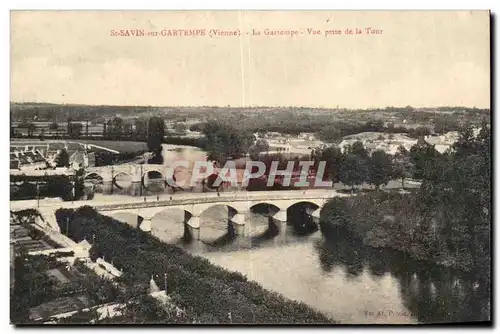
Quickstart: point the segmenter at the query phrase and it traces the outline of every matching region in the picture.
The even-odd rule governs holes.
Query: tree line
[[[20,200],[42,198],[48,197],[51,198],[60,198],[64,201],[78,200],[83,198],[86,194],[83,179],[83,170],[76,171],[75,177],[64,175],[47,175],[41,176],[19,175],[10,175],[10,200]]]
[[[488,126],[484,124],[476,137],[470,126],[465,126],[460,132],[459,140],[455,143],[453,151],[438,156],[428,147],[415,152],[420,168],[418,172],[423,181],[419,191],[408,194],[400,194],[381,192],[374,192],[360,196],[332,199],[322,210],[321,219],[323,228],[339,226],[348,230],[368,245],[375,247],[390,248],[404,252],[417,259],[426,260],[472,272],[479,279],[488,281],[490,271],[491,251],[491,134]]]
[[[325,161],[325,172],[324,177],[334,183],[339,182],[350,187],[353,192],[356,186],[359,186],[365,183],[372,185],[378,191],[382,185],[387,185],[390,180],[397,179],[401,179],[402,187],[405,187],[405,180],[411,178],[420,179],[418,171],[424,167],[428,159],[439,154],[432,146],[428,144],[422,139],[415,144],[409,151],[403,146],[399,147],[395,155],[391,155],[382,150],[375,150],[371,154],[366,150],[361,141],[355,142],[351,145],[346,146],[343,151],[337,147],[328,147],[322,150],[313,151],[312,158],[315,163],[312,169],[317,170],[320,161]]]

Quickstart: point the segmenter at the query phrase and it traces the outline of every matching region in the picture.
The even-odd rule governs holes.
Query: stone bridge
[[[245,191],[216,193],[186,193],[173,196],[135,197],[112,196],[102,195],[98,198],[86,201],[64,202],[43,200],[38,209],[42,216],[43,222],[39,225],[44,225],[58,235],[62,232],[55,219],[55,213],[59,208],[76,209],[82,206],[90,206],[103,215],[111,217],[147,232],[151,232],[165,230],[166,225],[175,225],[175,230],[179,232],[179,238],[183,237],[188,240],[200,240],[200,228],[209,224],[205,218],[204,213],[215,207],[226,209],[227,215],[227,224],[223,226],[228,232],[238,236],[249,236],[249,226],[252,221],[248,219],[249,213],[263,214],[268,217],[268,221],[281,234],[286,231],[287,223],[294,208],[313,218],[313,222],[318,222],[321,210],[326,202],[333,197],[351,196],[331,189],[309,189],[307,190],[263,191],[249,192]],[[11,210],[16,211],[24,209],[37,207],[36,201],[11,201]],[[174,222],[154,218],[160,214],[175,212],[183,218]],[[122,218],[122,214],[133,215],[137,218],[132,222]]]
[[[113,191],[113,187],[116,177],[120,175],[126,175],[131,177],[131,189],[132,195],[139,195],[143,183],[147,187],[148,178],[147,176],[149,172],[156,172],[161,174],[164,181],[166,182],[168,176],[172,174],[171,167],[163,165],[153,164],[125,164],[121,165],[116,165],[97,167],[92,167],[86,168],[84,178],[95,176],[102,178],[103,184],[103,194],[111,194]]]
[[[174,198],[170,200],[150,201],[139,201],[118,204],[94,205],[95,209],[102,214],[120,220],[119,216],[124,213],[136,215],[137,221],[129,224],[147,232],[163,229],[162,225],[168,222],[152,219],[159,214],[174,210],[182,213],[183,221],[178,223],[184,225],[184,238],[191,240],[200,240],[200,228],[204,223],[202,216],[208,210],[216,206],[227,208],[227,223],[228,232],[238,236],[248,236],[247,214],[253,211],[257,206],[265,206],[270,223],[274,224],[280,233],[284,233],[287,225],[289,209],[298,206],[318,223],[320,211],[328,199],[337,196],[349,196],[329,189],[318,189],[316,190],[307,190],[247,192],[222,193],[218,195],[214,193],[191,194],[185,198]]]

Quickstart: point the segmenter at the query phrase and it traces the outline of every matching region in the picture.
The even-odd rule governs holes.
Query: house
[[[46,169],[47,167],[47,161],[39,151],[32,147],[31,150],[27,150],[21,151],[17,149],[10,153],[10,159],[11,163],[10,165],[11,169],[29,170],[33,170]]]

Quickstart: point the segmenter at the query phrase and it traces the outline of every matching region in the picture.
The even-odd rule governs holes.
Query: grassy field
[[[50,150],[54,150],[63,149],[65,146],[65,141],[67,144],[68,152],[71,153],[84,147],[80,144],[91,144],[118,151],[124,153],[131,152],[148,151],[147,144],[143,142],[123,141],[125,142],[117,141],[89,140],[46,140],[42,141],[34,139],[30,139],[28,140],[11,140],[11,152],[15,146],[22,148],[26,146],[39,148],[40,147],[44,147],[48,144]],[[105,150],[94,147],[93,146],[92,151],[97,152]]]

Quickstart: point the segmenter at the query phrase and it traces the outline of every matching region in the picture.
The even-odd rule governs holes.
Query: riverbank
[[[465,248],[458,248],[468,240],[473,240],[475,236],[468,236],[465,230],[461,235],[454,234],[447,226],[442,226],[438,220],[433,217],[426,216],[418,200],[419,193],[404,194],[381,192],[374,192],[347,198],[333,198],[324,207],[321,213],[320,227],[326,238],[335,238],[331,231],[340,227],[351,233],[353,237],[360,240],[364,244],[374,248],[395,250],[403,253],[415,260],[425,260],[441,266],[453,268],[468,273],[473,273],[476,277],[484,279],[485,275],[489,277],[489,260],[481,257],[481,252],[474,248],[476,245],[470,244]],[[477,248],[484,246],[477,244]]]
[[[92,240],[91,258],[104,257],[124,272],[122,279],[129,284],[142,284],[154,277],[159,287],[167,286],[167,291],[173,302],[193,315],[198,323],[247,323],[270,324],[331,324],[336,322],[304,304],[290,300],[277,293],[266,290],[258,283],[250,281],[244,276],[236,272],[232,272],[211,264],[208,260],[189,254],[178,247],[166,244],[144,232],[99,214],[89,207],[83,207],[76,210],[65,209],[56,212],[56,217],[61,227],[67,217],[71,217],[68,231],[69,237],[77,241],[85,239]]]

